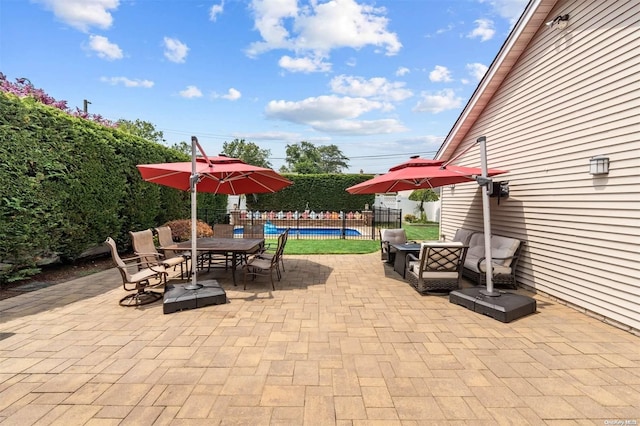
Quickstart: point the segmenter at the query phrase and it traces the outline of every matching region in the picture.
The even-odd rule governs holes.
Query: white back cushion
[[[381,241],[387,241],[393,244],[406,243],[407,241],[406,233],[404,229],[383,229],[380,231]]]

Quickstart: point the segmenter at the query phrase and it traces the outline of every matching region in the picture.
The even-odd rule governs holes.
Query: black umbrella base
[[[199,288],[195,289],[190,289],[192,283],[178,284],[169,284],[165,287],[163,306],[163,312],[166,314],[189,309],[193,309],[211,305],[223,304],[227,303],[227,299],[225,291],[216,280],[204,280],[197,282]]]
[[[499,321],[506,323],[536,312],[536,303],[535,299],[522,295],[500,291],[498,296],[490,296],[482,293],[486,292],[486,288],[482,287],[470,288],[452,291],[449,295],[449,301],[467,308],[475,312],[489,316]]]

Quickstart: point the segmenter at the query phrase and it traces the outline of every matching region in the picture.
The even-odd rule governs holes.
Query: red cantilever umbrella
[[[406,190],[412,190],[424,188],[432,188],[466,182],[475,181],[477,176],[481,176],[482,172],[480,168],[445,165],[443,161],[432,160],[416,157],[389,169],[389,172],[352,186],[346,189],[350,194],[364,194],[396,192]],[[488,177],[507,172],[503,170],[488,169]]]
[[[191,162],[184,162],[137,165],[143,180],[183,190],[191,190],[191,221],[192,259],[196,259],[196,249],[195,245],[196,235],[196,195],[197,191],[231,195],[276,192],[292,184],[292,182],[271,169],[255,166],[245,163],[241,159],[221,156],[207,157],[195,136],[192,136],[192,157]],[[196,273],[194,268],[190,290],[195,290],[199,287],[196,281]],[[202,157],[196,157],[196,150],[200,151]]]
[[[245,163],[240,159],[222,156],[208,157],[196,157],[195,172],[198,176],[197,188],[199,192],[233,195],[243,194],[276,192],[292,184],[292,182],[271,169],[256,166]],[[190,179],[193,173],[192,162],[177,162],[173,163],[137,165],[143,180],[187,191],[191,189]]]
[[[389,172],[345,189],[352,194],[361,194],[384,193],[427,188],[432,188],[460,183],[476,181],[480,186],[487,186],[490,182],[489,177],[507,172],[506,170],[487,169],[486,139],[483,135],[477,141],[480,147],[481,161],[482,168],[466,167],[449,165],[441,161],[424,159],[417,157],[391,168]],[[488,187],[482,192],[483,204],[483,214],[485,242],[487,294],[494,295],[492,280],[491,237],[490,216]]]

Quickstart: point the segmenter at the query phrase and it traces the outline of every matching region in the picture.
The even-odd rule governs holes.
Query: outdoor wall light
[[[600,156],[595,156],[590,159],[590,167],[589,171],[591,175],[601,175],[609,173],[609,158],[605,156],[599,155]]]
[[[567,27],[569,18],[569,14],[564,14],[566,15],[559,15],[552,20],[547,22],[546,23],[545,25],[552,28],[554,27],[557,29],[561,30]]]

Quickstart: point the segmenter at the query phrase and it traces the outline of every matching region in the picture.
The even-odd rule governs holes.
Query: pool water
[[[288,235],[328,236],[343,236],[343,228],[291,228]],[[265,235],[277,235],[285,231],[287,228],[281,227],[269,226],[265,225]],[[361,233],[355,229],[345,228],[344,231],[344,236],[361,236]],[[243,234],[243,228],[238,228],[234,230],[234,234]]]

